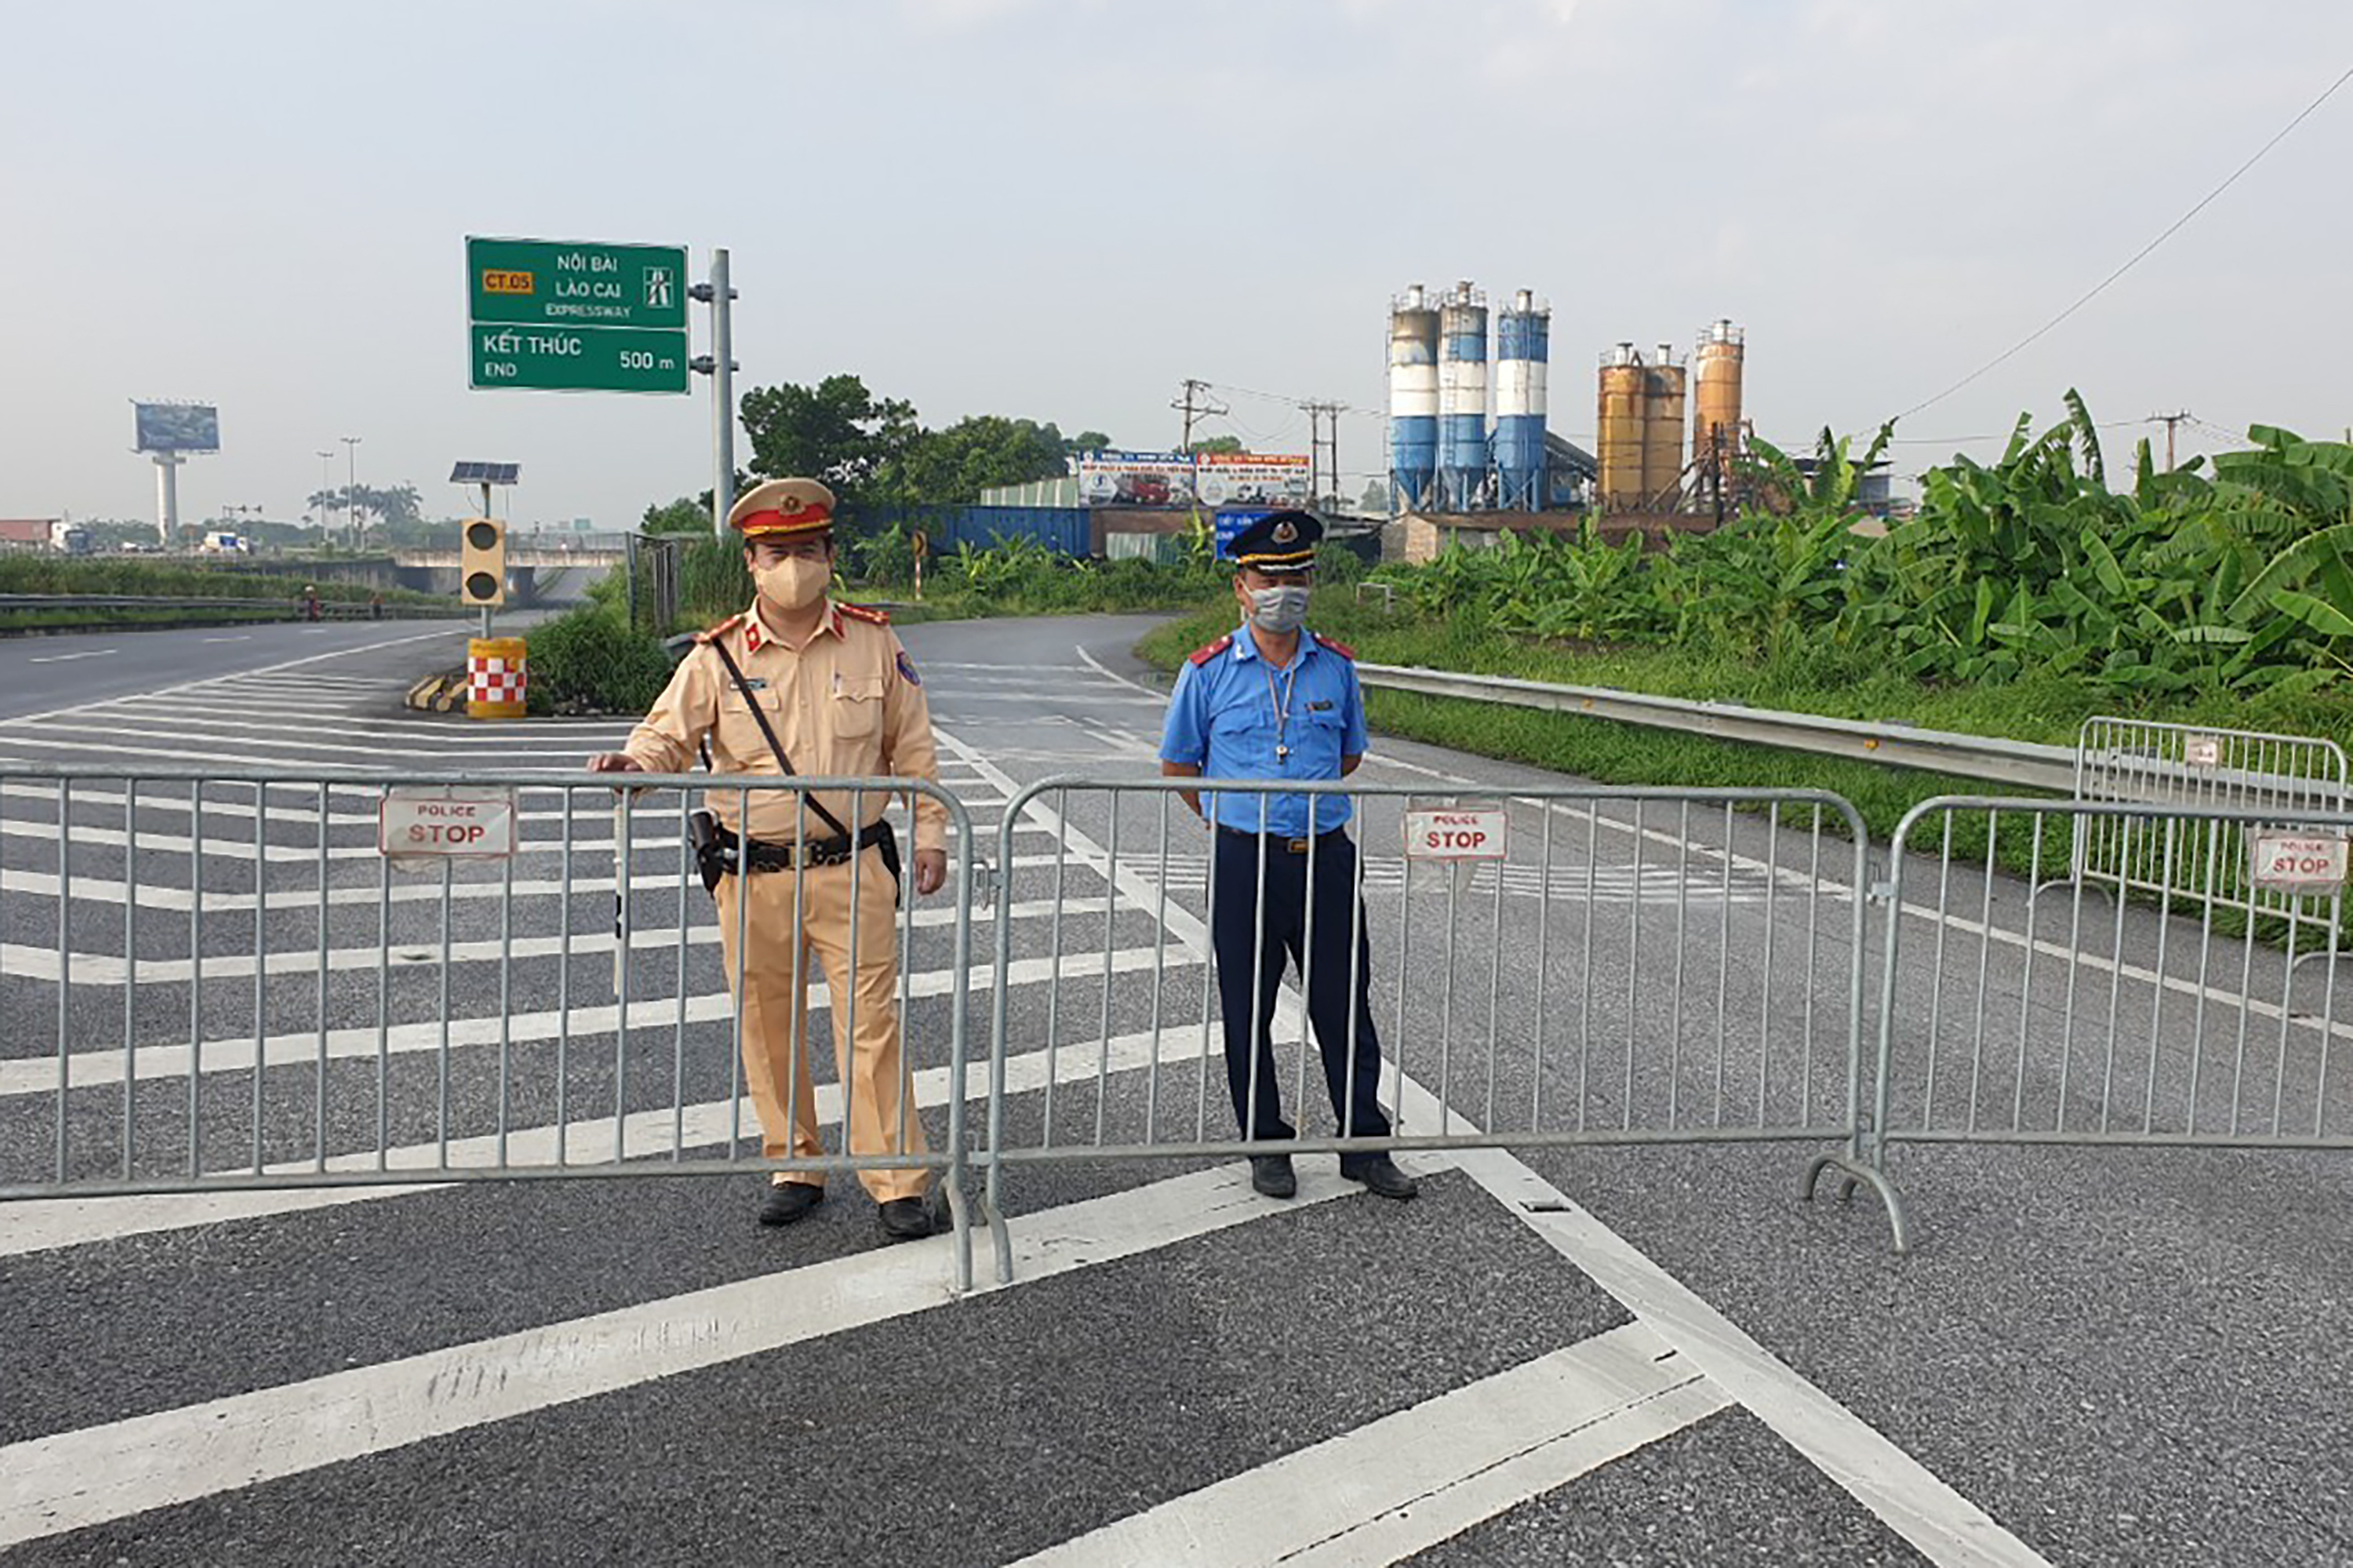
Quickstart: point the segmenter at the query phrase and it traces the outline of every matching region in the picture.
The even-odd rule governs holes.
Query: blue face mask
[[[1296,632],[1303,624],[1311,591],[1308,587],[1301,585],[1284,585],[1249,590],[1250,601],[1250,620],[1257,629],[1277,636]]]

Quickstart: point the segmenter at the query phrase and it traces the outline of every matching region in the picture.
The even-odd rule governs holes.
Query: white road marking
[[[29,657],[26,662],[30,664],[47,664],[69,662],[111,655],[117,652],[114,648]]]
[[[1646,1326],[1636,1321],[1457,1389],[1020,1560],[1020,1568],[1127,1568],[1133,1564],[1235,1568],[1360,1568],[1395,1563],[1728,1407],[1733,1403]]]
[[[0,1548],[261,1483],[934,1308],[954,1299],[947,1283],[952,1237],[882,1249],[377,1364],[0,1446]],[[1024,1283],[1048,1279],[1363,1191],[1330,1171],[1302,1171],[1298,1199],[1279,1204],[1252,1193],[1246,1163],[1187,1175],[1015,1220],[1010,1226]]]
[[[447,1190],[448,1183],[405,1181],[383,1185],[219,1191],[149,1196],[34,1199],[12,1202],[0,1230],[0,1256],[102,1243],[134,1234],[158,1233]],[[628,1113],[621,1122],[620,1156],[614,1156],[616,1121],[609,1114],[509,1129],[505,1160],[511,1167],[555,1166],[560,1147],[572,1165],[597,1166],[616,1158],[643,1160],[757,1135],[757,1116],[748,1097],[739,1102],[722,1100]],[[1067,1042],[1056,1051],[1030,1050],[1008,1054],[1006,1088],[1015,1095],[1042,1088],[1050,1076],[1056,1085],[1090,1083],[1101,1073],[1118,1074],[1201,1060],[1204,1033],[1198,1025],[1189,1030],[1143,1031],[1103,1041]],[[499,1163],[499,1139],[495,1133],[451,1139],[445,1158],[438,1141],[394,1146],[385,1151],[385,1166],[403,1171],[482,1169]],[[944,1065],[913,1073],[917,1104],[924,1108],[946,1105],[953,1074]],[[814,1085],[816,1113],[821,1127],[839,1126],[841,1089],[835,1082]],[[966,1065],[966,1099],[986,1101],[990,1066],[985,1051]],[[329,1156],[327,1167],[332,1172],[367,1171],[378,1168],[374,1150]],[[314,1158],[271,1163],[269,1173],[295,1175],[317,1169]]]
[[[1951,1567],[2049,1565],[2021,1542],[1880,1433],[1774,1356],[1667,1272],[1504,1150],[1481,1150],[1455,1153],[1454,1161],[1545,1240],[1646,1323],[1880,1519],[1936,1563]],[[1470,1133],[1477,1125],[1388,1063],[1383,1076],[1397,1086],[1399,1127],[1419,1123]],[[1194,948],[1207,943],[1208,927],[1198,916],[1172,905],[1163,916],[1170,935]],[[1109,862],[1102,847],[1058,816],[1039,799],[1027,810],[1054,826],[1073,848]],[[989,775],[988,760],[963,741],[943,733],[941,738]],[[1151,891],[1126,873],[1117,873],[1120,892],[1143,902]],[[1009,777],[1001,787],[1015,794]]]
[[[452,941],[445,950],[438,938],[409,931],[385,943],[328,948],[325,968],[331,972],[395,972],[449,965],[609,956],[617,945],[611,931],[592,929],[585,918],[568,938],[565,934]],[[258,967],[271,976],[316,974],[321,968],[319,949],[311,945],[271,948],[259,960],[251,950],[206,956],[200,969],[203,980],[222,983],[252,978]],[[0,975],[53,982],[66,970],[57,948],[0,942]],[[98,987],[120,986],[132,978],[132,968],[121,955],[74,950],[70,954],[73,984]],[[135,969],[138,984],[186,984],[197,976],[197,966],[186,958],[141,958]],[[676,953],[681,941],[676,925],[638,925],[629,932],[632,954]],[[914,929],[952,928],[956,916],[953,906],[913,911]],[[685,928],[689,949],[720,947],[716,921],[705,919]],[[1008,914],[1017,921],[1050,918],[1056,907],[1053,900],[1037,899],[1012,905]],[[1060,903],[1065,916],[1103,914],[1108,899],[1071,896]],[[986,923],[994,912],[976,912],[975,924]],[[675,877],[660,885],[675,889]],[[141,908],[150,903],[142,890]]]
[[[350,648],[325,652],[255,668],[197,678],[142,694],[151,699],[204,689],[228,681],[248,681],[337,658],[355,657],[391,647],[430,639],[452,640],[454,632],[445,629],[354,645]],[[14,725],[34,720],[84,714],[85,710],[79,704],[12,717],[5,722]]]
[[[390,1025],[381,1034],[374,1025],[330,1028],[323,1035],[316,1028],[269,1035],[262,1044],[265,1065],[315,1066],[322,1054],[329,1062],[438,1052],[443,1047],[445,1022],[436,1020]],[[447,1043],[451,1050],[553,1041],[563,1036],[567,1022],[572,1036],[608,1034],[616,1028],[617,1009],[609,1005],[448,1019]],[[120,1047],[72,1052],[68,1058],[71,1088],[119,1086],[132,1067],[142,1084],[186,1077],[195,1058],[185,1041],[172,1044],[141,1044],[128,1060]],[[1008,984],[1021,986],[1103,977],[1103,955],[1095,951],[1071,958],[1016,959],[1008,970]],[[0,1098],[56,1093],[59,1058],[52,1055],[0,1059]],[[1113,974],[1149,972],[1160,962],[1190,965],[1205,959],[1171,945],[1116,949],[1110,967]],[[238,1071],[253,1065],[256,1042],[250,1035],[204,1041],[200,1057],[206,1073]],[[628,1028],[675,1031],[681,1010],[677,996],[634,1001],[629,1006]],[[934,969],[909,976],[904,994],[915,1000],[950,995],[961,978],[955,969]],[[731,1019],[730,997],[721,991],[689,995],[683,1010],[689,1024]],[[812,980],[807,1007],[813,1015],[830,1005],[826,982]],[[993,965],[980,964],[966,980],[970,991],[985,991],[993,984]]]
[[[206,643],[227,643],[250,641],[250,634],[238,634],[230,636],[207,636],[201,640]]]
[[[1168,694],[1144,683],[1113,672],[1103,665],[1084,646],[1075,646],[1074,651],[1084,664],[1103,679],[1128,688],[1156,702],[1166,704]]]

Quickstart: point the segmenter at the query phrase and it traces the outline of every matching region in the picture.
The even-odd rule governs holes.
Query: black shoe
[[[1375,1193],[1383,1197],[1400,1201],[1412,1199],[1418,1192],[1418,1183],[1386,1154],[1343,1157],[1340,1166],[1341,1174],[1345,1179],[1361,1182]]]
[[[1257,1192],[1271,1198],[1289,1199],[1296,1195],[1296,1181],[1290,1156],[1279,1155],[1250,1156],[1251,1185]]]
[[[772,1227],[786,1225],[803,1219],[821,1202],[825,1192],[822,1187],[805,1182],[788,1181],[771,1185],[757,1212],[757,1220],[760,1224]]]
[[[879,1217],[881,1229],[889,1239],[895,1242],[927,1238],[935,1233],[935,1218],[926,1198],[905,1197],[884,1202],[879,1207]]]

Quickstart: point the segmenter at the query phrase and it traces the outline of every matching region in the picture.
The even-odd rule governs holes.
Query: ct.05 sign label
[[[512,855],[516,849],[515,802],[512,790],[406,789],[395,788],[380,802],[379,850],[397,862],[501,859]]]

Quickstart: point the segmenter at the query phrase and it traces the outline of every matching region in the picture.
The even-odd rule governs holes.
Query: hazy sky
[[[1382,461],[1386,301],[1409,281],[1535,289],[1554,305],[1552,428],[1575,439],[1592,430],[1594,358],[1615,340],[1680,344],[1718,315],[1747,328],[1749,408],[1763,435],[1800,444],[1823,424],[1861,430],[1947,387],[2061,309],[2199,198],[2353,61],[2353,7],[2339,0],[903,0],[143,5],[0,0],[0,515],[153,515],[153,469],[130,452],[132,397],[217,402],[226,450],[183,470],[184,520],[237,503],[296,514],[341,436],[356,435],[363,482],[417,482],[435,513],[466,508],[445,477],[458,457],[521,461],[512,516],[629,525],[647,503],[710,483],[708,384],[680,398],[468,391],[461,239],[469,233],[662,242],[733,250],[740,387],[852,371],[940,425],[971,412],[1024,415],[1142,447],[1174,443],[1179,379],[1350,403],[1340,454],[1356,489]],[[2199,218],[2064,327],[1901,429],[1909,469],[2079,387],[2103,421],[2184,408],[2227,430],[2258,420],[2333,435],[2353,419],[2349,88]],[[1286,402],[1230,391],[1229,429],[1265,450],[1305,450],[1305,418]]]

